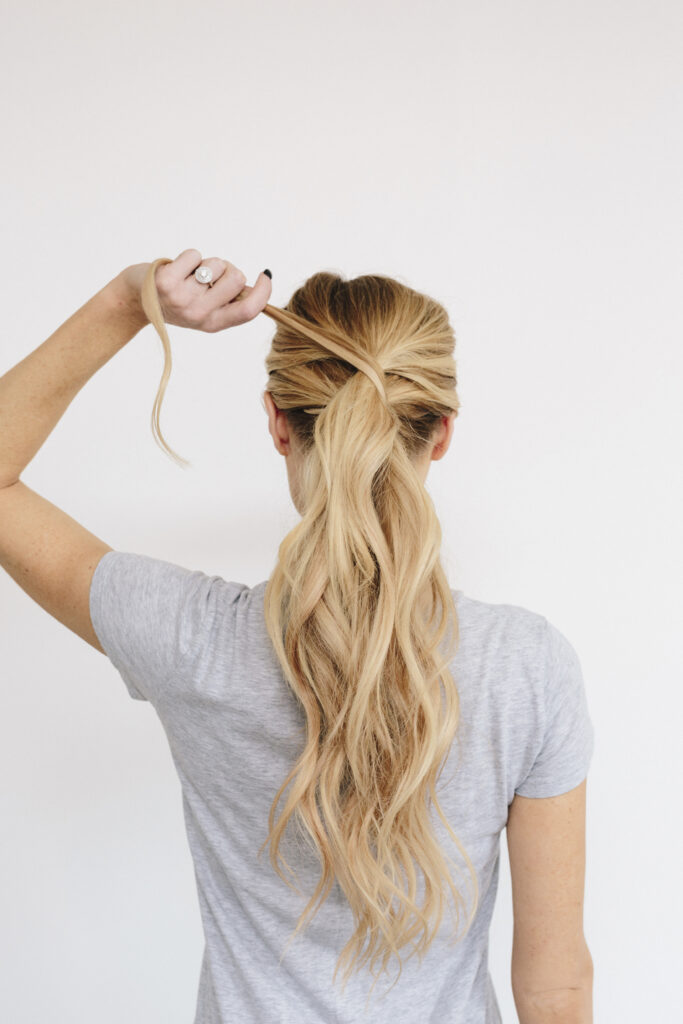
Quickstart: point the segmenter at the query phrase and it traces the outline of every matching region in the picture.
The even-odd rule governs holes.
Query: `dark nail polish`
[[[262,272],[265,274],[272,280],[272,272],[268,269],[266,269]]]

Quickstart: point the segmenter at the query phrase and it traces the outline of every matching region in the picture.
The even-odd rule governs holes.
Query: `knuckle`
[[[230,265],[229,273],[231,281],[237,286],[242,287],[246,284],[247,279],[244,273],[238,268]]]
[[[171,282],[166,272],[164,267],[162,267],[157,269],[155,276],[155,283],[158,293],[166,295],[170,294]]]

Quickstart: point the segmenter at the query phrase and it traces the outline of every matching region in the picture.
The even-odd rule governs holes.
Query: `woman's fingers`
[[[163,315],[167,323],[209,332],[215,332],[244,323],[256,316],[268,302],[272,288],[269,276],[260,273],[254,286],[247,286],[245,273],[233,264],[217,257],[203,258],[197,249],[186,249],[173,261],[156,268],[155,281]],[[209,267],[213,273],[211,285],[200,283],[193,274],[199,265]]]
[[[216,258],[208,258],[201,261],[201,265],[210,267],[213,273],[211,286],[198,283],[192,274],[189,280],[199,292],[200,297],[207,312],[211,312],[236,298],[241,292],[247,281],[246,275],[235,265],[227,261]]]
[[[191,276],[202,261],[201,253],[195,249],[187,249],[182,252],[170,263],[164,265],[157,270],[157,277],[163,272],[163,276],[169,287],[178,285]]]
[[[238,297],[219,307],[209,314],[205,326],[201,329],[212,332],[216,332],[245,323],[257,316],[263,309],[269,301],[272,291],[272,282],[269,276],[261,272],[253,286],[243,285]]]

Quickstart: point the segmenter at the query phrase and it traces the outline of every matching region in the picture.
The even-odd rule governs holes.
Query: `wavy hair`
[[[324,904],[336,879],[352,911],[355,930],[341,952],[333,977],[344,966],[343,988],[356,967],[385,970],[392,955],[402,964],[400,953],[410,942],[421,963],[442,922],[446,884],[454,897],[456,931],[465,902],[450,873],[449,862],[436,837],[429,811],[431,802],[469,867],[474,897],[462,939],[472,923],[480,897],[476,869],[441,809],[435,790],[460,723],[458,689],[449,667],[459,643],[458,614],[440,558],[442,534],[436,511],[413,462],[428,448],[441,418],[459,413],[453,331],[443,305],[388,276],[364,275],[350,280],[322,271],[309,277],[282,309],[268,304],[263,310],[277,325],[266,360],[267,390],[286,418],[303,454],[300,484],[301,520],[281,542],[275,567],[266,585],[264,607],[267,629],[286,680],[306,715],[307,731],[304,749],[273,800],[269,820],[270,859],[273,868],[291,889],[278,861],[295,877],[278,847],[292,816],[310,839],[321,865],[321,878],[286,945]],[[153,266],[147,280],[146,309],[163,342],[166,361],[152,420],[164,448],[177,459],[162,439],[157,417],[170,369],[170,349],[153,284]],[[425,881],[424,901],[416,903],[417,867]],[[291,790],[276,822],[277,805],[291,782]]]

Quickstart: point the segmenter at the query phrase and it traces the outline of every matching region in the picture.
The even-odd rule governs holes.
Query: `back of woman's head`
[[[430,801],[463,855],[473,882],[473,896],[465,933],[473,920],[479,897],[476,871],[439,805],[435,789],[459,726],[459,695],[449,667],[459,640],[456,607],[440,560],[441,530],[435,509],[414,463],[428,448],[438,422],[458,412],[453,332],[443,305],[391,278],[369,274],[348,281],[330,273],[316,273],[298,289],[283,310],[267,304],[262,311],[278,323],[266,361],[269,392],[277,408],[284,411],[303,454],[300,487],[301,520],[281,542],[275,568],[266,585],[264,610],[268,632],[286,680],[306,715],[306,746],[273,800],[269,817],[270,859],[275,872],[290,886],[280,867],[279,843],[292,816],[317,853],[323,874],[289,941],[321,907],[337,880],[353,913],[355,931],[342,950],[335,973],[345,964],[344,987],[354,969],[382,960],[381,973],[409,942],[422,961],[444,917],[444,885],[453,893],[456,928],[466,901],[453,883],[448,864],[432,825]],[[162,439],[159,412],[171,368],[170,346],[154,290],[153,263],[146,287],[146,306],[164,346],[165,365],[152,416],[153,433],[173,459],[184,463]],[[424,899],[418,903],[416,867],[424,876]],[[291,782],[291,788],[277,822],[277,804]]]
[[[474,868],[439,807],[435,787],[459,723],[459,699],[449,667],[459,635],[453,596],[440,561],[441,530],[434,506],[413,463],[428,448],[438,422],[458,411],[453,330],[440,303],[386,276],[366,275],[348,281],[330,273],[316,273],[296,291],[283,311],[267,305],[265,310],[278,324],[266,362],[267,388],[304,451],[301,491],[302,519],[283,540],[264,596],[267,628],[285,676],[307,717],[307,745],[273,801],[269,820],[272,864],[280,875],[278,845],[291,815],[296,814],[318,853],[323,875],[292,937],[323,904],[336,879],[348,899],[357,927],[336,965],[349,964],[344,979],[371,959],[370,971],[381,956],[384,971],[391,955],[421,935],[412,952],[425,956],[443,916],[443,884],[449,884],[460,919],[461,895],[455,887],[429,817],[429,797],[464,855],[474,881],[474,914],[479,893]],[[424,873],[426,898],[417,905],[415,865]],[[293,784],[277,824],[274,815],[280,798],[292,779]]]

